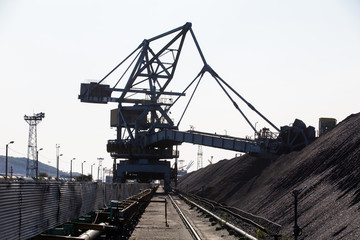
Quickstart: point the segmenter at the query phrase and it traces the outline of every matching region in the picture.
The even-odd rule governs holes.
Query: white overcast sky
[[[90,164],[97,163],[97,157],[105,157],[104,166],[112,167],[112,160],[106,150],[106,140],[115,138],[115,130],[109,127],[109,110],[116,108],[116,104],[101,105],[82,103],[77,99],[81,82],[98,81],[144,40],[190,22],[209,65],[247,100],[279,127],[293,122],[295,118],[301,119],[308,125],[318,126],[318,117],[333,117],[340,121],[353,113],[359,112],[360,65],[360,4],[358,0],[265,1],[223,0],[190,1],[136,0],[127,1],[57,0],[0,0],[0,64],[1,94],[0,154],[5,156],[5,145],[12,140],[16,142],[10,146],[9,155],[17,157],[27,157],[28,127],[23,115],[44,112],[46,117],[38,126],[38,148],[43,148],[38,160],[55,166],[56,144],[60,144],[61,159],[60,170],[69,171],[71,159],[75,157],[74,170],[81,171],[81,162],[85,160],[84,173],[90,173]],[[188,130],[191,124],[196,130],[242,137],[253,134],[251,129],[209,75],[200,84],[200,88],[179,129]],[[173,81],[191,81],[202,66],[191,38],[187,38],[187,42]],[[212,155],[215,161],[235,156],[235,152],[223,151],[203,147],[203,160],[205,166]],[[181,157],[187,162],[197,159],[197,146],[184,144],[180,147]],[[259,118],[249,112],[246,107],[240,106],[258,128],[266,126]],[[172,111],[175,120],[182,113]]]

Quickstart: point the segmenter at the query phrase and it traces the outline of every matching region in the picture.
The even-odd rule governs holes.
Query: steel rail
[[[193,237],[193,238],[197,240],[201,240],[201,238],[191,224],[187,219],[184,214],[176,203],[173,199],[170,194],[168,194],[169,198],[171,201],[174,207],[178,213],[180,217],[188,229],[190,233]]]
[[[223,205],[222,204],[209,199],[203,198],[193,194],[188,194],[185,194],[196,200],[199,201],[207,206],[211,209],[218,209],[222,211],[226,212],[235,217],[258,228],[262,231],[272,236],[276,236],[279,231],[280,227],[282,226],[278,224],[263,217],[255,215],[237,208]],[[258,223],[262,223],[261,225]]]
[[[201,206],[190,200],[185,198],[182,194],[179,194],[179,195],[191,204],[195,206],[199,209],[221,222],[223,224],[235,231],[246,238],[246,239],[257,240],[257,238],[253,236],[241,229],[223,219],[213,213]]]

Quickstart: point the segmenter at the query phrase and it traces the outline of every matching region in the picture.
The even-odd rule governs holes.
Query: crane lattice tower
[[[34,177],[36,172],[37,149],[37,126],[42,120],[45,116],[45,114],[41,112],[42,113],[34,114],[33,116],[29,116],[25,115],[24,119],[29,125],[29,131],[28,146],[27,159],[26,176],[29,177]]]
[[[198,146],[197,161],[197,170],[201,169],[203,166],[203,155],[202,146],[200,145]]]

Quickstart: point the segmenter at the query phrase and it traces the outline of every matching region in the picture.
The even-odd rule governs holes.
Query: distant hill
[[[26,174],[27,159],[26,158],[22,158],[10,157],[9,155],[8,160],[8,175],[10,175],[11,168],[12,166],[13,171],[13,175],[18,175],[25,176]],[[55,167],[39,162],[39,173],[47,173],[49,176],[56,177],[57,171]],[[6,156],[1,156],[0,154],[0,175],[1,175],[5,174]],[[59,176],[62,177],[69,177],[69,173],[67,172],[59,171]],[[73,176],[77,176],[81,174],[78,173],[73,173]]]
[[[299,197],[298,214],[299,212],[298,224],[302,229],[303,234],[300,239],[359,239],[360,233],[359,223],[360,219],[360,113],[351,115],[339,124],[332,130],[318,138],[310,145],[300,151],[282,155],[274,159],[263,159],[245,155],[228,161],[224,160],[184,176],[179,182],[178,189],[221,202],[267,218],[282,225],[281,233],[288,237],[292,236],[294,221],[294,198],[291,192],[295,189],[299,190],[306,187]]]

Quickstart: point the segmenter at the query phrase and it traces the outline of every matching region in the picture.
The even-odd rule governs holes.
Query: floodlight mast
[[[36,172],[37,166],[36,167],[37,153],[37,126],[42,120],[45,116],[45,113],[41,112],[39,113],[32,115],[34,116],[30,116],[24,115],[24,119],[29,125],[28,149],[27,155],[27,159],[26,176],[29,177],[34,177],[36,176]]]

